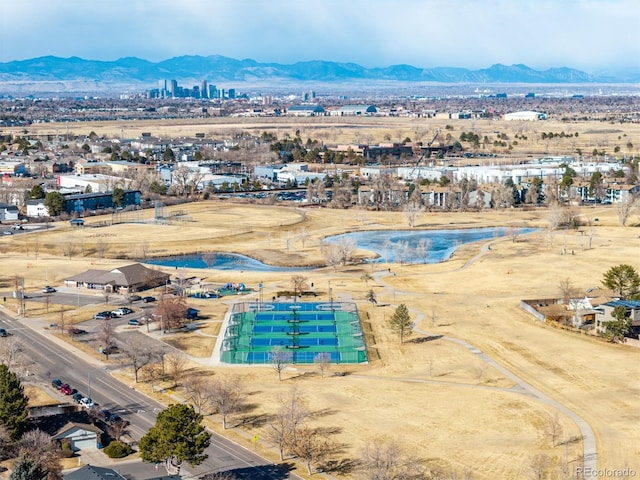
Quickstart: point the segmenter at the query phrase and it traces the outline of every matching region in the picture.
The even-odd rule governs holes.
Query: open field
[[[384,434],[396,438],[435,469],[473,472],[473,479],[530,478],[530,459],[537,453],[548,453],[556,465],[579,458],[582,445],[572,439],[580,433],[572,421],[549,406],[513,390],[513,382],[485,364],[467,350],[443,338],[418,341],[427,337],[416,334],[402,345],[385,324],[397,304],[406,302],[422,331],[466,340],[555,400],[582,416],[596,432],[600,466],[612,468],[632,467],[640,472],[640,415],[636,407],[640,398],[640,377],[636,368],[640,351],[557,330],[537,322],[518,308],[519,299],[558,296],[558,282],[568,276],[581,289],[597,286],[608,267],[627,262],[638,268],[639,232],[637,226],[620,227],[612,207],[581,209],[583,216],[596,218],[591,249],[584,231],[546,231],[548,210],[424,214],[417,228],[449,228],[479,226],[527,226],[543,228],[540,232],[521,237],[491,240],[492,248],[467,266],[467,262],[481,251],[477,244],[462,247],[450,261],[432,265],[349,265],[337,268],[319,268],[304,273],[321,298],[326,298],[330,279],[334,296],[356,300],[360,307],[372,360],[369,365],[334,366],[323,379],[312,366],[297,366],[285,372],[281,383],[270,367],[210,367],[217,376],[232,372],[243,376],[254,415],[276,412],[276,400],[295,384],[305,396],[312,411],[321,412],[312,423],[335,430],[331,438],[345,446],[343,456],[353,458],[364,443]],[[92,268],[112,268],[138,257],[137,247],[144,242],[148,256],[197,251],[233,251],[281,265],[322,264],[320,247],[323,237],[349,230],[408,228],[401,213],[237,205],[212,201],[179,206],[192,220],[178,225],[125,224],[98,228],[70,229],[63,221],[52,230],[0,239],[3,272],[22,272],[27,290],[60,284],[65,277]],[[199,358],[210,355],[228,299],[192,302],[209,318],[204,334],[175,335],[172,344]],[[263,281],[265,299],[290,288],[290,273],[227,272],[179,269],[174,275],[205,277],[210,283],[242,282],[253,288]],[[550,421],[557,414],[563,426],[562,445],[553,447],[547,431]],[[68,243],[85,246],[67,259],[56,246]],[[96,258],[92,252],[97,237],[108,245],[104,259]],[[371,306],[364,298],[373,287],[381,306]],[[266,426],[248,426],[243,428],[266,439]],[[37,241],[41,245],[36,259],[32,243]],[[100,307],[82,307],[85,316]],[[300,232],[309,232],[303,247]],[[349,372],[346,376],[331,376],[331,372]],[[365,282],[364,272],[376,278]],[[563,248],[575,254],[562,255]],[[638,226],[636,215],[630,223]]]

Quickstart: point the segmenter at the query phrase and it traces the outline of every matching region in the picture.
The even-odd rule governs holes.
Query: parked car
[[[90,408],[95,407],[96,404],[94,403],[92,399],[88,397],[84,397],[79,401],[79,405],[84,408]]]
[[[101,353],[105,354],[114,354],[119,352],[119,350],[117,346],[115,345],[110,345],[110,346],[102,348]]]
[[[112,312],[108,311],[103,311],[96,314],[95,314],[93,318],[97,320],[105,320],[109,319],[113,317]]]
[[[0,328],[0,337],[5,337],[9,336],[9,334],[5,328]]]
[[[52,387],[57,388],[55,389],[59,390],[63,384],[63,382],[59,379],[55,378],[57,379],[53,379],[51,383]]]
[[[132,309],[126,307],[123,307],[116,309],[111,312],[112,316],[119,317],[121,317],[130,314],[134,312]]]
[[[45,286],[42,290],[43,293],[53,293],[57,291],[56,289],[50,286]]]
[[[139,320],[135,319],[129,319],[128,322],[129,325],[136,326],[141,326],[142,324]]]
[[[125,427],[129,425],[130,423],[129,421],[124,419],[117,414],[110,414],[106,421],[107,421],[108,424],[112,425],[119,424],[124,426]]]
[[[7,230],[3,231],[3,234],[6,235],[13,235],[13,232],[9,231],[10,230]]]
[[[132,295],[131,294],[130,299],[133,303],[133,301],[138,301],[142,299],[143,298],[139,295]]]
[[[185,314],[185,318],[188,319],[196,319],[198,318],[199,310],[192,308],[188,308]]]
[[[142,299],[144,303],[148,303],[155,302],[156,300],[156,298],[152,296],[146,296],[142,298]]]
[[[65,395],[71,395],[73,392],[73,390],[69,384],[62,384],[59,389],[61,393],[62,393]]]
[[[76,403],[80,403],[80,401],[85,397],[82,393],[76,392],[78,393],[73,394],[72,398]]]

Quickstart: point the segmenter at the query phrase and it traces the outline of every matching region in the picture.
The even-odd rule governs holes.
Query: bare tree
[[[310,236],[310,231],[304,226],[299,229],[298,234],[298,238],[300,241],[304,250],[306,242],[308,240]]]
[[[102,291],[102,293],[105,303],[105,305],[108,305],[112,292],[110,288],[107,288],[107,286],[105,286]]]
[[[75,252],[75,243],[72,241],[65,241],[62,247],[63,254],[70,259],[74,256]]]
[[[38,256],[41,248],[41,243],[39,235],[34,235],[32,238],[32,247],[34,254],[36,260],[38,260]]]
[[[615,209],[617,215],[620,223],[622,226],[626,226],[626,224],[633,208],[635,200],[632,196],[627,200],[616,204]]]
[[[321,352],[316,354],[314,358],[314,364],[316,364],[321,374],[321,378],[323,378],[325,371],[329,369],[331,365],[331,356],[329,352]]]
[[[413,228],[415,227],[418,220],[421,217],[425,210],[425,208],[422,204],[414,202],[409,202],[404,205],[402,210],[405,217],[410,227]]]
[[[308,427],[303,427],[298,430],[295,443],[290,444],[290,448],[293,454],[305,462],[309,476],[312,474],[312,466],[327,460],[330,454],[335,447],[321,435],[317,429],[312,429]]]
[[[20,340],[13,336],[8,337],[10,338],[3,339],[0,343],[0,363],[5,364],[10,369],[12,369],[23,362],[23,356],[24,348]]]
[[[268,437],[278,448],[281,460],[284,460],[284,453],[288,446],[296,441],[297,432],[309,416],[310,414],[305,401],[296,386],[289,391],[288,396],[279,398],[279,406],[278,410],[269,423]]]
[[[552,443],[552,445],[554,448],[557,444],[558,440],[562,435],[563,431],[562,424],[558,415],[559,414],[555,414],[550,417],[549,421],[546,428],[547,433]]]
[[[109,248],[107,243],[102,239],[101,238],[97,240],[95,250],[97,255],[99,259],[103,259],[108,251]]]
[[[130,362],[134,372],[134,377],[135,383],[138,383],[138,374],[141,368],[148,364],[151,360],[152,356],[152,351],[146,339],[139,335],[130,335],[123,344],[123,352],[125,356]]]
[[[209,407],[211,406],[211,395],[212,385],[209,379],[201,375],[191,374],[186,379],[184,382],[184,387],[187,392],[189,401],[198,409],[198,413],[207,412]]]
[[[426,264],[428,261],[428,254],[431,248],[431,240],[424,238],[419,240],[415,249],[416,255],[422,259],[422,263]]]
[[[222,421],[223,429],[227,429],[227,422],[228,416],[240,412],[244,407],[244,395],[241,378],[236,375],[231,375],[225,378],[218,378],[213,380],[210,397],[210,401],[214,411],[220,414]]]
[[[155,309],[155,316],[162,316],[162,321],[164,330],[169,330],[181,327],[184,321],[187,310],[186,302],[183,296],[170,295],[161,295]]]
[[[100,325],[97,331],[97,336],[96,338],[99,343],[100,347],[108,360],[109,355],[113,347],[115,347],[117,343],[117,336],[112,322],[104,320]]]
[[[172,381],[174,387],[178,385],[180,380],[183,376],[186,370],[187,366],[187,358],[181,354],[175,353],[164,356],[164,361],[166,361],[166,372],[169,377]]]
[[[296,301],[298,295],[300,295],[306,291],[309,287],[308,282],[308,278],[302,275],[295,275],[291,277],[290,282],[294,290],[294,301]]]
[[[340,263],[341,256],[340,251],[338,245],[332,242],[323,243],[322,249],[327,265],[333,267],[334,271],[335,271]]]
[[[529,467],[530,466],[532,474],[532,480],[544,480],[547,476],[548,471],[551,461],[549,455],[545,454],[536,454],[531,458]]]
[[[61,454],[60,449],[55,442],[51,442],[51,437],[46,433],[39,429],[35,429],[27,432],[21,437],[18,443],[18,447],[21,457],[27,457],[40,466],[42,470],[46,475],[47,480],[62,480],[62,467],[60,463]]]
[[[283,349],[277,345],[269,354],[270,361],[273,369],[277,372],[279,381],[281,380],[282,371],[286,369],[293,360],[293,356],[291,352]]]
[[[558,284],[558,288],[560,292],[563,303],[568,306],[571,300],[578,295],[580,290],[574,286],[570,278],[568,276],[567,278],[560,280]]]
[[[420,459],[404,452],[398,441],[385,438],[379,438],[370,443],[367,443],[360,452],[360,464],[358,470],[358,478],[366,480],[420,480],[425,478],[424,465]]]

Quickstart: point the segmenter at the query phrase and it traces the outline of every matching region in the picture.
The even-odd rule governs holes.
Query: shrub
[[[108,446],[104,448],[104,453],[110,458],[122,458],[127,456],[133,453],[134,451],[130,446],[122,442],[118,441],[112,441]]]

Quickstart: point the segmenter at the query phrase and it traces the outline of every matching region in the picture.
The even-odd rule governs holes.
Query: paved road
[[[0,327],[5,328],[11,333],[12,337],[1,338],[0,341],[9,341],[13,338],[20,340],[29,351],[28,354],[33,363],[26,367],[32,374],[48,382],[52,378],[58,377],[83,393],[90,394],[92,398],[102,406],[120,414],[131,422],[130,430],[133,438],[137,440],[150,428],[155,424],[156,413],[165,407],[131,388],[125,386],[110,375],[109,367],[105,368],[101,363],[91,357],[79,356],[68,348],[65,343],[51,335],[40,333],[37,328],[42,328],[42,323],[32,319],[15,320],[0,311]],[[288,472],[286,468],[273,465],[265,459],[217,434],[213,434],[210,447],[207,451],[209,458],[197,468],[186,467],[181,470],[186,479],[209,472],[232,470],[238,478],[265,480],[297,479],[300,478]]]

